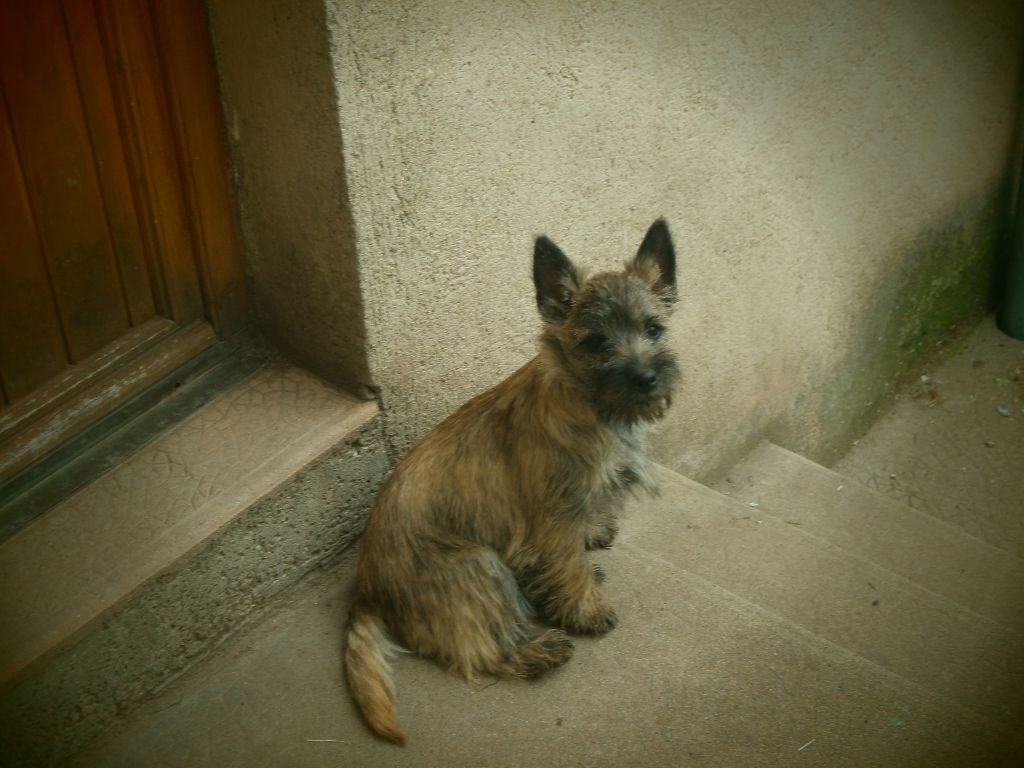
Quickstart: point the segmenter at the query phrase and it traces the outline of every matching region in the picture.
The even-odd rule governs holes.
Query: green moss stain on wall
[[[900,265],[878,281],[861,317],[862,329],[852,335],[860,341],[824,378],[820,390],[799,398],[792,411],[773,428],[768,438],[826,464],[833,463],[847,451],[851,443],[882,414],[894,394],[907,385],[922,365],[954,348],[959,337],[993,307],[994,283],[1005,221],[1005,195],[1000,192],[982,203],[961,210],[941,226],[917,237],[892,261]]]

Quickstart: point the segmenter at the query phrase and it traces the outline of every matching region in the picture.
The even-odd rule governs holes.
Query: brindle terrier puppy
[[[380,736],[402,745],[405,738],[396,721],[395,690],[386,656],[401,646],[422,656],[432,657],[471,680],[477,675],[532,677],[568,661],[574,645],[567,633],[597,635],[611,630],[618,622],[600,584],[601,574],[585,559],[585,549],[610,546],[616,532],[616,508],[629,487],[653,488],[645,452],[645,428],[663,414],[680,371],[664,340],[665,320],[676,300],[674,249],[666,223],[659,219],[649,229],[636,255],[622,271],[585,275],[549,239],[540,236],[535,244],[533,273],[537,303],[544,322],[539,355],[496,387],[474,398],[432,431],[403,459],[381,490],[368,519],[361,546],[345,658],[348,684],[370,727]],[[559,628],[539,628],[535,616]]]

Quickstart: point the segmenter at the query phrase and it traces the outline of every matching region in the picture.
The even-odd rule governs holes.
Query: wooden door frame
[[[173,247],[153,223],[150,203],[162,194],[156,174],[145,171],[147,164],[143,142],[147,129],[140,75],[146,64],[156,64],[166,104],[151,104],[152,109],[167,108],[172,128],[179,175],[184,190],[191,240],[208,319],[221,339],[234,335],[245,327],[248,317],[244,266],[216,68],[205,5],[201,0],[148,0],[154,24],[151,29],[157,62],[141,62],[142,52],[133,52],[116,43],[125,4],[116,0],[97,0],[95,6],[108,51],[117,49],[126,55],[124,60],[111,62],[120,109],[119,123],[133,159],[133,176],[140,182],[145,199],[140,201],[140,213],[148,216],[149,236],[158,239],[161,250]],[[167,314],[176,320],[172,289]]]

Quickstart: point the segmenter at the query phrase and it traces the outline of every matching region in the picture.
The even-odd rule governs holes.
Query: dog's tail
[[[345,669],[349,688],[367,723],[376,734],[399,745],[405,745],[405,737],[398,724],[396,716],[395,688],[387,658],[388,653],[394,648],[378,618],[371,613],[357,606],[353,606],[350,616],[350,628],[348,633],[345,654]]]

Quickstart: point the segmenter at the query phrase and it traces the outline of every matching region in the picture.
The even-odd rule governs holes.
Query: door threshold
[[[225,341],[216,343],[167,374],[109,413],[11,477],[0,482],[0,543],[11,537],[41,515],[124,460],[134,452],[205,405],[219,394],[250,376],[266,362],[267,353]]]

